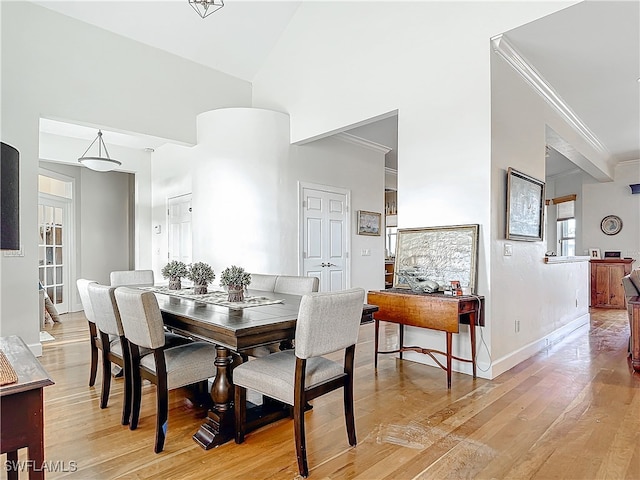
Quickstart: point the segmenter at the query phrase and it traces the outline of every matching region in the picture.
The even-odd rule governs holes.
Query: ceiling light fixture
[[[199,15],[203,18],[208,16],[218,10],[224,6],[223,0],[188,0],[190,4]]]
[[[89,146],[82,156],[78,158],[78,162],[93,170],[103,172],[110,171],[121,165],[121,162],[110,158],[105,144],[102,138],[102,132],[99,130],[96,138]],[[87,153],[96,142],[98,140],[98,156],[87,156]],[[102,156],[102,150],[104,147],[105,157]]]

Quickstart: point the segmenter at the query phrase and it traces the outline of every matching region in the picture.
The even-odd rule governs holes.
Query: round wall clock
[[[621,230],[623,225],[622,221],[619,216],[614,215],[610,215],[603,218],[601,222],[601,231],[607,235],[614,235],[618,234]]]

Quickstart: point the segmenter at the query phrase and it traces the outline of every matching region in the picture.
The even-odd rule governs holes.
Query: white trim
[[[554,89],[503,35],[501,34],[491,38],[491,43],[494,51],[522,76],[545,101],[581,136],[598,152],[606,158],[612,157],[605,147],[595,135],[573,111]]]
[[[28,344],[27,346],[36,357],[41,357],[43,354],[42,343],[34,343],[32,344]]]
[[[591,257],[589,256],[557,256],[553,257],[544,257],[544,263],[547,264],[570,263],[575,263],[586,262],[590,261]]]
[[[351,134],[347,133],[337,133],[334,137],[340,140],[359,146],[372,150],[385,154],[391,151],[393,149],[386,146]]]
[[[631,160],[621,161],[619,162],[615,165],[616,167],[621,166],[636,166],[636,165],[640,166],[640,159],[634,159],[636,160]]]

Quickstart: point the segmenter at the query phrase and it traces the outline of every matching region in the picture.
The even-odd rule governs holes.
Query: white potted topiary
[[[207,285],[215,279],[215,274],[212,267],[206,263],[202,262],[197,262],[189,265],[187,276],[194,284],[194,294],[207,294]]]
[[[245,286],[249,285],[251,281],[251,275],[242,268],[234,265],[227,268],[221,273],[220,280],[220,285],[226,286],[228,291],[228,300],[231,302],[239,302],[244,300],[244,290]]]
[[[161,272],[164,278],[169,278],[169,290],[181,290],[181,278],[187,276],[188,270],[186,264],[180,261],[172,260],[164,266]]]

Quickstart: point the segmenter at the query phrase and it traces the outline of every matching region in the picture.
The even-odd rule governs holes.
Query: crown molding
[[[343,133],[335,134],[335,137],[343,141],[385,154],[391,151],[393,149],[381,144],[364,139],[348,133]]]
[[[577,115],[573,112],[569,106],[554,89],[518,51],[502,34],[490,38],[493,50],[521,75],[521,76],[577,133],[585,139],[589,145],[606,158],[612,157],[606,148]]]
[[[394,169],[389,167],[385,167],[385,174],[388,175],[397,176],[398,174],[398,173],[397,169]]]
[[[640,159],[633,159],[635,160],[630,160],[622,161],[618,162],[615,166],[633,166],[640,165]]]

